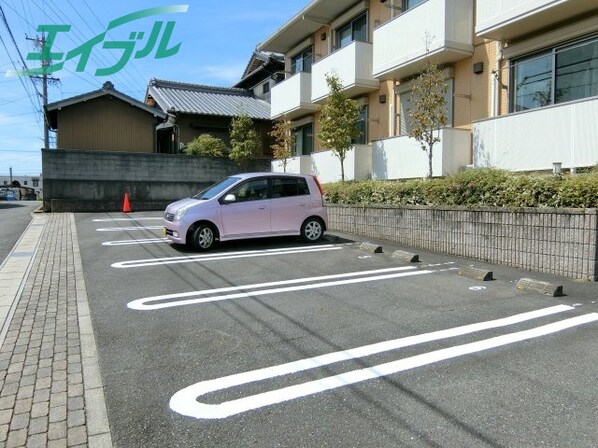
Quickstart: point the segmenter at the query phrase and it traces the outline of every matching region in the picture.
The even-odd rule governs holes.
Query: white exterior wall
[[[522,112],[477,122],[473,125],[474,141],[474,167],[492,167],[518,171],[551,170],[554,162],[561,162],[563,168],[590,166],[598,164],[598,98],[594,98]]]
[[[332,74],[337,75],[343,86],[343,90],[348,90],[347,94],[351,96],[355,90],[362,92],[364,87],[368,90],[379,87],[379,81],[372,76],[372,58],[373,51],[372,44],[356,41],[334,52],[312,65],[312,86],[311,101],[316,102],[325,99],[329,94],[329,88],[326,81],[326,74]]]
[[[412,67],[407,67],[432,55],[437,64],[457,61],[473,53],[473,0],[429,0],[406,12],[387,23],[374,30],[373,67],[373,76],[382,76],[396,72],[395,76],[403,76],[415,73],[422,69],[419,63]]]
[[[373,143],[372,156],[372,179],[401,179],[426,177],[428,173],[428,157],[426,152],[422,150],[418,141],[407,136],[402,136],[381,140]],[[441,129],[441,141],[434,145],[432,162],[433,166],[433,176],[444,176],[458,172],[471,163],[471,135],[469,131],[449,128]]]
[[[297,156],[287,159],[287,163],[286,170],[287,173],[304,174],[311,174],[311,156],[307,155],[302,156]],[[277,172],[281,173],[284,172],[284,168],[282,160],[273,160],[271,163],[271,169],[273,172]]]
[[[311,73],[304,72],[300,72],[273,87],[271,93],[271,118],[277,118],[288,113],[302,113],[317,110],[317,106],[311,103],[311,97],[312,77]]]
[[[370,178],[371,174],[372,153],[371,146],[367,145],[357,145],[347,152],[344,164],[345,180],[365,180]],[[341,181],[341,169],[340,160],[330,151],[323,151],[312,154],[312,159],[311,174],[317,175],[319,180],[324,183]]]

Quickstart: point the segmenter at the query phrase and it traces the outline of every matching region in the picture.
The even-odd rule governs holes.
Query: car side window
[[[286,177],[282,178],[272,178],[272,197],[275,198],[287,197],[303,195],[309,195],[309,189],[306,180],[303,178],[299,178]]]
[[[250,180],[239,185],[230,191],[229,190],[229,194],[234,194],[236,198],[237,202],[241,202],[258,200],[267,199],[268,193],[268,179],[253,179],[255,180]]]

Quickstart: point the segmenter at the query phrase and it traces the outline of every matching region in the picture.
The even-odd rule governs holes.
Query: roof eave
[[[327,25],[333,20],[354,5],[360,2],[360,0],[312,0],[311,2],[263,42],[257,46],[257,50],[262,51],[268,51],[285,54],[303,40],[309,37],[322,27]]]

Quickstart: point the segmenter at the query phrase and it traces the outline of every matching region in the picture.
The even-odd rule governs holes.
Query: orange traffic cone
[[[129,194],[127,193],[126,192],[124,196],[123,207],[122,212],[127,213],[131,212],[131,208],[129,200]]]

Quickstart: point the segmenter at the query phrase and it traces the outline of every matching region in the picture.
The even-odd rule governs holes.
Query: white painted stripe
[[[379,272],[414,270],[415,267],[408,266],[369,271],[360,271],[349,273],[305,278],[275,282],[221,288],[149,297],[135,300],[126,305],[131,309],[146,311],[195,304],[259,296],[263,295],[335,286],[396,278],[406,276],[420,275],[432,273],[434,271],[421,271],[406,273],[397,273],[382,275],[371,275]],[[168,300],[234,291],[246,291],[250,291],[202,298],[163,302]],[[261,290],[256,289],[274,286],[289,285],[308,282],[321,282],[304,285],[273,288]],[[360,276],[355,279],[340,280],[329,282],[323,282],[323,280],[346,278]],[[151,304],[159,301],[164,303]]]
[[[152,238],[150,239],[124,240],[116,241],[109,241],[101,243],[104,246],[121,246],[132,245],[145,244],[164,243],[168,243],[170,239],[166,238]]]
[[[150,230],[158,230],[164,228],[161,226],[138,226],[134,227],[120,227],[102,228],[96,229],[96,231],[101,232],[108,232],[129,231]]]
[[[160,217],[132,217],[130,218],[109,218],[93,219],[92,222],[110,222],[127,221],[131,221],[152,220],[161,220],[164,218]]]
[[[197,383],[178,392],[172,397],[169,404],[172,410],[181,414],[199,419],[222,419],[245,412],[338,388],[455,358],[547,335],[585,324],[598,321],[598,313],[591,313],[534,328],[417,355],[367,368],[352,371],[328,377],[217,404],[208,404],[197,402],[198,398],[209,393],[294,372],[290,371],[283,373],[276,372],[285,365],[252,371]]]
[[[316,252],[335,250],[341,250],[343,247],[330,245],[323,245],[319,246],[295,248],[285,248],[234,252],[186,256],[147,259],[133,260],[112,263],[111,267],[116,268],[135,268],[162,265],[197,262],[216,261],[244,258],[261,257],[266,256]]]

